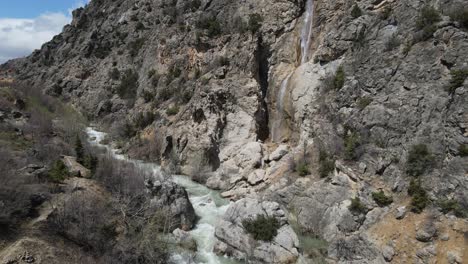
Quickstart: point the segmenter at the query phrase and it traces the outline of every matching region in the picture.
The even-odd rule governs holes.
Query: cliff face
[[[468,35],[465,22],[455,14],[457,7],[466,7],[467,1],[350,1],[254,0],[168,1],[94,0],[86,8],[75,11],[73,22],[65,27],[62,33],[28,57],[7,63],[3,67],[15,69],[17,78],[70,102],[93,120],[133,139],[125,146],[130,153],[141,153],[134,149],[153,141],[155,158],[211,187],[223,190],[223,196],[238,199],[248,196],[276,201],[295,213],[300,227],[332,242],[327,255],[338,261],[359,261],[363,259],[375,263],[382,261],[383,245],[397,251],[400,240],[375,242],[371,227],[376,225],[394,209],[408,204],[407,189],[412,178],[420,184],[434,205],[443,200],[455,201],[464,211],[468,205],[468,191],[466,147],[468,142],[467,87]],[[379,190],[394,196],[394,204],[382,210],[373,199],[371,193]],[[364,213],[353,215],[347,208],[355,196],[368,208]],[[401,259],[412,259],[415,253],[409,253]],[[439,214],[440,224],[448,220]],[[415,244],[414,248],[423,248],[424,244]],[[303,179],[297,174],[310,174]]]

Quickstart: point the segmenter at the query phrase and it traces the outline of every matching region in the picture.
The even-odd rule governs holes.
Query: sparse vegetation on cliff
[[[409,151],[406,164],[406,173],[410,176],[416,177],[420,176],[429,171],[433,168],[435,159],[428,148],[426,144],[416,144],[418,145],[413,145]]]
[[[357,197],[355,197],[351,199],[351,203],[349,207],[347,208],[351,211],[355,213],[362,214],[366,213],[368,210],[366,206],[361,202],[360,198],[356,196]]]
[[[262,215],[258,215],[255,219],[246,219],[242,221],[242,224],[248,233],[252,234],[255,240],[270,241],[277,235],[277,231],[281,225],[275,217],[266,216]]]
[[[412,179],[409,186],[408,190],[408,194],[412,197],[411,206],[411,210],[416,213],[421,213],[424,209],[429,203],[429,197],[427,196],[427,192],[425,191],[421,185],[421,181],[418,179]]]
[[[393,198],[390,196],[385,195],[385,193],[381,190],[378,192],[374,192],[373,191],[372,196],[374,200],[380,207],[384,207],[389,205],[393,202]]]

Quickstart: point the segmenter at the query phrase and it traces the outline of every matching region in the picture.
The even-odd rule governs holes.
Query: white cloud
[[[38,49],[46,42],[52,39],[56,35],[62,31],[63,26],[71,22],[71,13],[74,9],[85,6],[91,0],[77,0],[77,2],[69,9],[67,14],[59,12],[57,13],[46,13],[34,18],[28,19],[6,18],[0,18],[0,63],[6,62],[8,60],[14,58],[22,57],[30,54],[33,50]]]
[[[91,1],[89,0],[77,0],[74,5],[70,8],[68,9],[68,13],[71,17],[72,14],[72,11],[78,8],[83,7],[89,3]]]

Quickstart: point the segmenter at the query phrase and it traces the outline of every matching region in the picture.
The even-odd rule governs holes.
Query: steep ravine
[[[466,219],[460,216],[468,207],[467,149],[468,145],[468,44],[468,28],[462,21],[451,13],[453,8],[466,9],[466,0],[419,1],[275,0],[201,0],[189,5],[184,1],[93,0],[84,8],[74,13],[74,20],[60,35],[27,58],[15,60],[3,66],[15,73],[16,78],[70,103],[114,135],[134,157],[152,157],[211,188],[219,190],[222,197],[234,201],[231,212],[215,230],[215,250],[241,259],[248,256],[253,262],[270,263],[279,258],[286,264],[302,253],[314,258],[318,251],[331,263],[432,263],[435,259],[457,264],[466,250]],[[252,241],[240,223],[247,215],[253,217],[266,211],[283,221],[282,233],[273,244]],[[288,213],[295,216],[301,237],[316,237],[327,241],[327,249],[301,248],[285,217]],[[416,234],[424,232],[428,225],[431,237],[417,239]],[[383,205],[377,201],[383,197],[391,198],[391,203]],[[260,18],[260,25],[252,22],[252,18]],[[424,207],[420,213],[415,205]]]
[[[224,257],[217,256],[213,251],[215,226],[225,212],[229,205],[229,201],[220,197],[219,193],[193,181],[189,177],[177,175],[172,175],[170,179],[179,185],[186,189],[192,204],[199,219],[195,227],[189,232],[197,244],[197,251],[194,259],[190,252],[173,252],[170,261],[175,264],[186,264],[195,263],[218,264],[234,264],[238,262]],[[100,142],[106,137],[106,133],[97,131],[89,126],[86,130],[90,144],[98,147],[105,148],[112,158],[123,160],[136,165],[142,170],[150,174],[161,175],[159,164],[144,162],[139,160],[131,159],[126,156],[121,154],[117,154],[117,150]]]

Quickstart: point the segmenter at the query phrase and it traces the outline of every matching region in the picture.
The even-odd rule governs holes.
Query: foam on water
[[[176,264],[233,264],[237,263],[236,261],[215,255],[213,250],[215,239],[214,235],[215,231],[215,225],[226,211],[230,202],[220,196],[219,193],[193,181],[189,178],[185,176],[173,175],[172,178],[175,183],[185,188],[196,213],[200,218],[195,228],[189,231],[197,243],[197,250],[195,258],[188,254],[178,253],[171,256],[170,261]],[[137,165],[140,169],[156,173],[160,173],[160,167],[158,164],[145,162],[138,160],[131,159],[124,155],[117,153],[117,150],[112,148],[108,145],[100,143],[106,138],[106,133],[97,131],[89,127],[86,130],[90,144],[103,148],[113,157],[117,159],[126,161]]]

